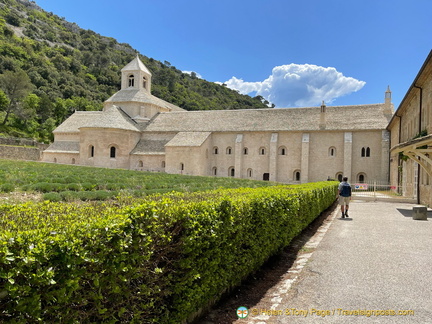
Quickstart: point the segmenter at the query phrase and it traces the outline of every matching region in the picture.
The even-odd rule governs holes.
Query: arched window
[[[141,167],[142,169],[143,165],[143,161],[140,160],[138,163],[138,167]]]
[[[246,146],[243,150],[244,155],[248,155],[248,149]]]
[[[361,157],[370,157],[370,148],[368,147],[363,147],[361,150]]]
[[[250,178],[252,178],[253,174],[252,170],[250,167],[247,171],[247,176]]]
[[[184,171],[185,166],[184,163],[180,163],[180,170],[183,171]]]
[[[113,145],[111,148],[110,146],[110,158],[115,158],[116,156],[116,149]]]
[[[301,177],[301,175],[300,170],[295,170],[297,171],[294,171],[293,177],[294,181],[300,181]]]
[[[360,183],[365,183],[367,179],[366,178],[366,174],[362,173],[359,173],[357,176],[357,182]]]
[[[218,147],[213,147],[213,154],[216,154],[214,155],[218,154]]]
[[[212,169],[212,175],[216,176],[217,174],[217,169],[218,168],[214,167]]]
[[[336,179],[340,182],[342,182],[343,176],[342,172],[340,172],[336,174]]]
[[[93,145],[92,144],[89,148],[89,156],[90,158],[94,157],[94,153],[95,149]]]
[[[334,147],[330,147],[328,153],[329,156],[332,157],[336,156],[336,148]]]
[[[146,89],[147,89],[147,78],[145,77],[143,77],[143,88]]]
[[[129,74],[128,81],[128,86],[130,87],[134,87],[134,76],[132,73],[130,76]]]
[[[231,155],[232,153],[232,148],[231,147],[227,147],[226,152],[227,155]]]
[[[266,153],[266,149],[264,147],[260,147],[262,148],[259,148],[259,155],[265,155]]]
[[[280,149],[278,151],[280,156],[281,155],[287,155],[287,152],[286,147],[282,147],[284,146],[278,148]]]
[[[230,167],[228,171],[228,176],[234,177],[235,175],[235,169],[234,167]]]

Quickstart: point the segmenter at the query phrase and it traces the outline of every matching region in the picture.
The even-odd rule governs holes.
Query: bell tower
[[[138,53],[135,58],[121,70],[122,76],[121,86],[121,90],[146,90],[150,95],[151,91],[151,79],[152,75],[146,67],[139,58]]]

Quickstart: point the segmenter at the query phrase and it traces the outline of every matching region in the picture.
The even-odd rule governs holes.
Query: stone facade
[[[416,197],[420,203],[432,206],[432,161],[430,157],[432,154],[432,139],[430,134],[432,134],[432,50],[414,81],[408,90],[399,107],[390,122],[387,128],[391,134],[390,177],[391,182],[394,186],[401,185],[400,193],[406,196]]]
[[[341,179],[342,175],[348,176],[351,182],[388,181],[389,173],[389,134],[386,128],[393,112],[390,90],[386,92],[385,103],[353,106],[326,107],[323,102],[322,107],[296,108],[205,111],[186,111],[151,95],[151,74],[137,57],[122,70],[122,89],[106,101],[102,112],[76,112],[54,131],[55,140],[44,153],[43,160],[49,162],[151,171],[193,175],[233,177],[294,183]]]

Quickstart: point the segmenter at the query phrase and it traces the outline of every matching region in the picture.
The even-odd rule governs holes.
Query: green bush
[[[43,200],[54,202],[58,202],[63,200],[62,196],[58,193],[50,192],[49,193],[45,193],[43,196]]]
[[[0,187],[0,192],[8,193],[13,191],[15,190],[15,186],[13,184],[7,183],[5,184],[1,184]]]
[[[256,270],[272,255],[279,252],[315,218],[334,202],[337,189],[335,181],[295,186],[281,186],[253,189],[235,189],[190,193],[171,192],[141,199],[140,203],[128,207],[98,202],[75,204],[45,202],[36,204],[29,203],[17,206],[2,205],[0,211],[0,322],[13,321],[17,323],[41,322],[88,323],[180,323],[190,320],[197,311],[220,298],[222,293],[234,287]]]

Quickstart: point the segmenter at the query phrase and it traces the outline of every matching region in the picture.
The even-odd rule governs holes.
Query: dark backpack
[[[342,185],[342,189],[340,195],[344,197],[348,197],[351,196],[351,188],[350,184],[346,183],[343,183]]]

